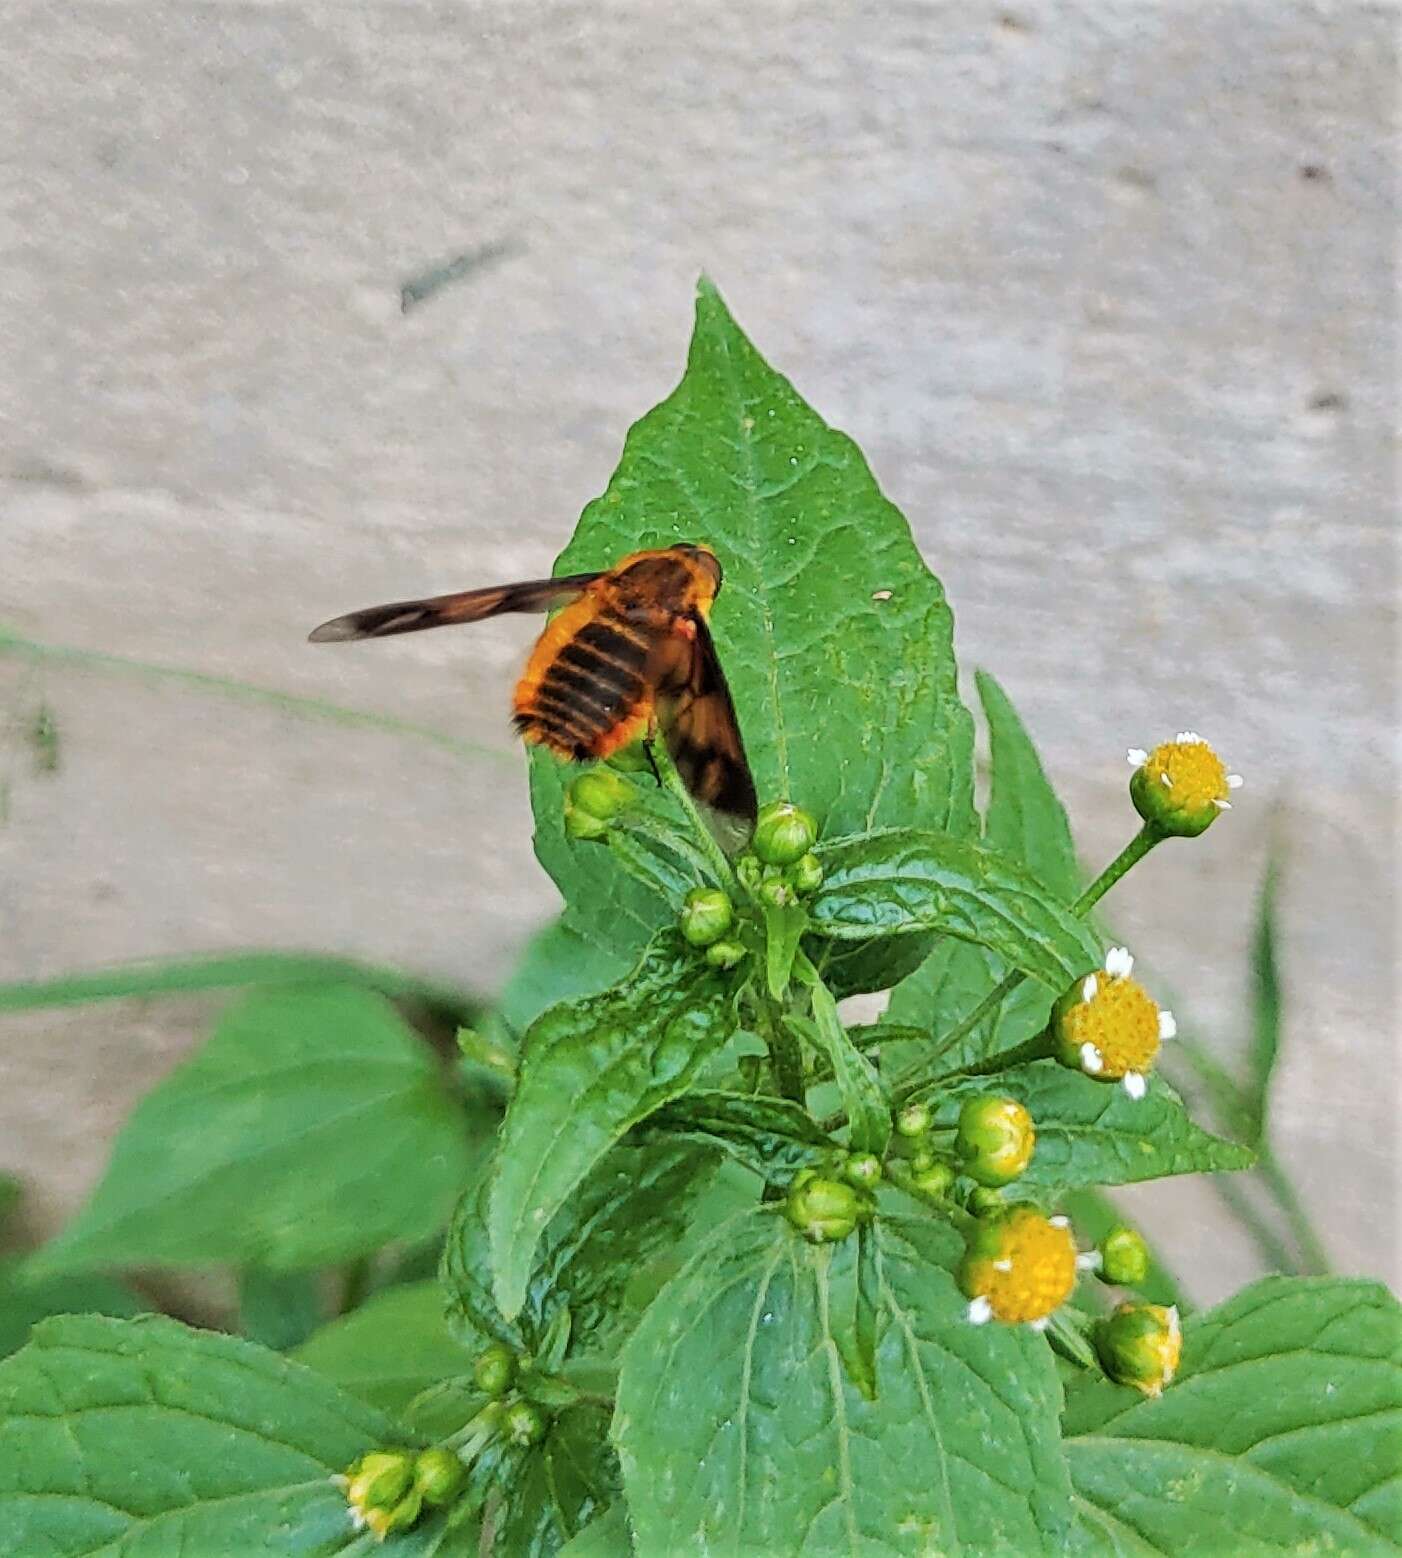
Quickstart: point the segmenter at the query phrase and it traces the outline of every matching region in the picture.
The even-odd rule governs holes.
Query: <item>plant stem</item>
[[[373,1271],[373,1262],[370,1256],[363,1256],[350,1261],[344,1269],[338,1313],[343,1316],[360,1307],[366,1297]]]
[[[961,1066],[956,1074],[961,1077],[977,1077],[994,1074],[1020,1064],[1048,1057],[1052,1052],[1049,1030],[1045,1029],[1022,1043],[991,1056],[973,1065]]]
[[[1147,822],[1140,830],[1084,891],[1072,906],[1071,912],[1080,919],[1136,864],[1146,856],[1165,836]],[[918,1062],[918,1069],[925,1070],[943,1054],[948,1053],[1006,999],[1028,977],[1022,972],[1014,969],[1002,979],[954,1028],[941,1037],[935,1050]],[[894,1092],[897,1105],[906,1101],[914,1089],[925,1084],[909,1080]],[[993,1067],[985,1061],[985,1068],[968,1074],[984,1074]]]
[[[1326,1275],[1332,1268],[1330,1260],[1289,1178],[1280,1165],[1269,1145],[1263,1142],[1259,1145],[1257,1167],[1268,1190],[1278,1206],[1302,1257],[1305,1275]]]
[[[794,1036],[779,1017],[770,1001],[763,995],[759,995],[756,1001],[757,1023],[767,1048],[776,1083],[782,1096],[801,1105],[806,1104],[801,1054]]]
[[[1082,918],[1130,869],[1147,855],[1165,837],[1153,824],[1145,823],[1140,830],[1084,891],[1072,906],[1072,914]]]
[[[647,737],[644,743],[663,787],[671,793],[689,822],[719,884],[734,897],[738,894],[738,888],[728,859],[703,819],[663,743],[654,737]]]

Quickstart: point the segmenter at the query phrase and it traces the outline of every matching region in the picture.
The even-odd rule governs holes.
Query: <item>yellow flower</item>
[[[1135,772],[1131,780],[1131,794],[1140,816],[1168,835],[1192,837],[1204,832],[1220,811],[1230,809],[1229,793],[1243,784],[1241,776],[1228,772],[1218,754],[1194,731],[1179,732],[1174,741],[1161,744],[1150,752],[1131,748],[1126,756]]]
[[[1129,1097],[1142,1100],[1147,1088],[1146,1078],[1153,1065],[1162,1041],[1174,1037],[1177,1027],[1171,1011],[1159,1008],[1141,985],[1130,977],[1134,959],[1125,947],[1116,947],[1107,952],[1103,971],[1086,975],[1058,1001],[1051,1018],[1057,1058],[1065,1065],[1098,1080],[1121,1081]]]
[[[1031,1207],[1015,1206],[1000,1214],[977,1221],[958,1272],[959,1286],[969,1301],[968,1320],[979,1325],[993,1318],[1008,1323],[1025,1322],[1040,1330],[1074,1288],[1078,1267],[1077,1251],[1066,1217],[1047,1218]]]

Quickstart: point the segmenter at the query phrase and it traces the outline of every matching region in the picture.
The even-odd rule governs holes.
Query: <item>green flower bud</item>
[[[792,886],[781,876],[765,876],[759,885],[759,896],[762,902],[774,908],[782,908],[794,904],[798,899]]]
[[[922,1103],[913,1103],[904,1107],[897,1116],[895,1122],[897,1133],[910,1139],[921,1135],[929,1129],[932,1117],[928,1106]]]
[[[502,1343],[491,1345],[476,1359],[473,1370],[474,1382],[483,1393],[493,1397],[503,1396],[514,1381],[518,1361],[513,1352]]]
[[[567,834],[572,838],[584,840],[599,840],[607,834],[607,822],[633,804],[637,797],[636,789],[628,780],[607,767],[596,767],[579,774],[569,786],[565,803],[565,825]]]
[[[838,1241],[850,1235],[866,1209],[859,1193],[850,1184],[815,1176],[805,1178],[800,1175],[791,1188],[785,1206],[785,1214],[794,1227],[814,1244]]]
[[[910,1188],[917,1194],[932,1199],[941,1200],[947,1197],[954,1183],[955,1173],[951,1165],[945,1162],[934,1160],[927,1166],[916,1171],[910,1181]]]
[[[980,1185],[976,1185],[967,1198],[966,1205],[969,1212],[976,1217],[981,1218],[996,1217],[1006,1211],[1007,1207],[1000,1190]]]
[[[752,897],[758,894],[762,879],[762,868],[756,856],[748,850],[736,859],[734,867],[737,878],[740,883]]]
[[[1133,1287],[1142,1283],[1148,1275],[1150,1260],[1148,1246],[1140,1234],[1128,1226],[1118,1225],[1107,1234],[1098,1247],[1100,1256],[1099,1277],[1107,1283]]]
[[[540,1411],[529,1402],[518,1400],[508,1407],[503,1419],[503,1428],[511,1442],[520,1447],[527,1447],[539,1442],[545,1435],[547,1428],[546,1420]]]
[[[848,1182],[859,1189],[869,1189],[879,1183],[883,1176],[882,1163],[874,1154],[861,1154],[848,1157],[843,1166],[843,1173]]]
[[[729,898],[722,890],[709,888],[695,888],[686,895],[680,915],[680,926],[684,939],[693,946],[700,948],[709,946],[724,937],[734,922],[734,910]]]
[[[735,967],[745,957],[745,948],[738,940],[724,939],[711,944],[705,951],[705,961],[713,967],[724,970]]]
[[[811,852],[802,856],[789,870],[788,878],[795,891],[801,895],[806,895],[815,891],[822,883],[824,876],[823,868],[817,856]]]
[[[1175,1376],[1181,1356],[1182,1336],[1177,1308],[1133,1303],[1122,1305],[1113,1315],[1099,1324],[1094,1337],[1097,1354],[1107,1375],[1118,1383],[1132,1386],[1150,1397],[1157,1397]]]
[[[811,815],[789,802],[774,802],[760,810],[751,846],[762,863],[775,866],[787,866],[795,863],[812,850],[817,837],[817,826]]]
[[[363,1512],[378,1509],[387,1509],[399,1502],[410,1489],[413,1479],[413,1465],[411,1457],[403,1451],[374,1451],[366,1454],[348,1470],[347,1498],[352,1505]]]
[[[1204,832],[1222,810],[1230,809],[1229,793],[1243,783],[1239,776],[1229,773],[1215,751],[1194,732],[1187,731],[1148,752],[1132,748],[1128,758],[1135,768],[1130,787],[1133,804],[1143,819],[1168,836],[1195,837]]]
[[[1025,1171],[1031,1159],[1035,1143],[1035,1131],[1031,1117],[1025,1107],[1012,1098],[987,1095],[977,1095],[966,1100],[960,1113],[956,1138],[956,1150],[964,1171],[981,1185],[995,1187],[1008,1184]]]
[[[421,1451],[414,1463],[413,1482],[414,1488],[430,1506],[440,1506],[451,1501],[462,1487],[466,1473],[461,1461],[450,1449],[439,1446]]]
[[[414,1489],[389,1510],[379,1509],[366,1511],[365,1524],[380,1541],[390,1534],[412,1528],[420,1516],[423,1501],[420,1493]]]
[[[640,739],[612,753],[605,761],[608,766],[622,773],[652,772],[652,760],[645,747],[643,741]]]

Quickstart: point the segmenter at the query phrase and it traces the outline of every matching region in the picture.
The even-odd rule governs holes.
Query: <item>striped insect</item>
[[[481,620],[504,613],[560,610],[539,637],[514,694],[514,724],[523,738],[573,762],[603,758],[660,729],[676,767],[694,797],[717,809],[753,823],[756,797],[734,709],[706,621],[723,578],[720,563],[711,549],[692,543],[632,553],[610,569],[369,607],[324,623],[309,636],[314,643],[374,638]]]

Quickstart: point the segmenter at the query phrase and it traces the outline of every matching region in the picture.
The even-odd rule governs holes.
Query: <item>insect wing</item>
[[[694,637],[673,636],[669,644],[675,665],[663,669],[659,680],[663,730],[670,755],[688,789],[698,799],[720,811],[754,822],[757,810],[756,795],[731,697],[706,621],[699,613],[686,619],[695,630]]]
[[[506,613],[543,612],[568,603],[602,576],[594,572],[541,580],[537,580],[413,600],[393,602],[358,610],[320,625],[309,636],[312,642],[346,641],[382,637],[471,622]]]

